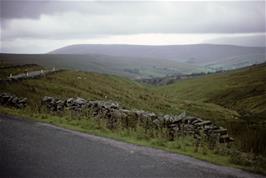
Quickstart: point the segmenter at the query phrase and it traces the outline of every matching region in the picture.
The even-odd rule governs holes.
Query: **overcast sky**
[[[1,0],[1,52],[20,53],[45,53],[54,49],[68,45],[75,44],[133,44],[156,45],[208,43],[227,44],[250,46],[266,46],[265,25],[265,1],[214,1],[210,2],[206,1],[181,1],[175,2],[169,1],[165,2],[151,1],[127,1],[56,1],[5,1]]]

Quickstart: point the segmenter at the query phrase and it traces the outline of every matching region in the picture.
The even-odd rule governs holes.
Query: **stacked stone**
[[[128,110],[121,107],[117,102],[109,101],[88,101],[82,98],[70,98],[66,100],[62,100],[47,96],[43,98],[42,103],[47,106],[50,111],[61,111],[65,108],[76,111],[81,111],[86,108],[90,110],[92,115],[97,118],[103,118],[107,120],[108,126],[110,129],[115,128],[117,121],[123,121],[123,126],[127,128],[130,127],[135,127],[136,123],[140,123],[146,130],[152,128],[158,129],[161,128],[167,128],[169,135],[169,140],[173,140],[180,135],[192,135],[195,139],[200,140],[204,137],[210,140],[214,140],[220,143],[228,143],[233,141],[233,138],[228,136],[227,130],[222,127],[216,125],[210,121],[207,121],[197,117],[191,116],[187,116],[185,112],[184,112],[177,116],[173,115],[158,115],[154,113],[141,110]]]
[[[65,103],[66,102],[57,98],[46,96],[42,99],[42,105],[46,105],[47,109],[50,111],[63,111],[64,109]]]
[[[121,109],[118,103],[117,102],[109,101],[89,101],[88,103],[88,107],[91,109],[92,113],[92,115],[96,117],[103,118],[107,119],[107,127],[111,129],[115,128],[118,120],[122,119],[122,116],[120,110]]]
[[[76,98],[70,98],[65,101],[65,107],[67,107],[69,109],[76,111],[82,111],[82,109],[86,108],[88,104],[88,101],[82,98],[78,97]]]
[[[1,93],[0,96],[0,104],[2,105],[14,107],[19,108],[24,108],[26,106],[27,102],[27,98],[20,98],[14,95],[13,95],[6,93]]]

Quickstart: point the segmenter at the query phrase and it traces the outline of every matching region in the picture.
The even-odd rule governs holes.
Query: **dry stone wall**
[[[122,107],[117,102],[111,101],[90,101],[79,97],[75,98],[69,98],[65,100],[59,99],[54,97],[46,96],[41,100],[41,106],[46,107],[49,111],[54,112],[64,112],[65,109],[80,113],[86,110],[90,112],[91,116],[97,119],[104,119],[107,121],[107,125],[109,129],[113,129],[117,127],[118,123],[122,124],[122,127],[127,128],[136,128],[138,123],[147,131],[150,129],[155,129],[159,130],[163,128],[167,130],[169,140],[173,140],[177,137],[181,135],[191,135],[198,141],[202,140],[203,138],[214,144],[219,143],[228,143],[233,141],[234,139],[228,135],[227,129],[217,125],[210,121],[201,119],[200,117],[189,116],[184,112],[179,115],[167,115],[157,114],[141,110],[129,110]],[[27,103],[27,98],[22,98],[6,93],[0,93],[0,105],[9,106],[19,108],[24,108]]]
[[[14,82],[16,82],[29,79],[35,79],[39,78],[44,77],[51,74],[62,71],[63,70],[58,70],[52,69],[54,70],[44,70],[28,72],[23,73],[15,75],[10,74],[10,76],[5,79],[0,80],[0,84],[6,84]]]
[[[118,122],[122,123],[122,126],[126,128],[132,127],[132,128],[136,127],[136,123],[140,123],[147,130],[152,128],[157,129],[166,128],[168,132],[168,136],[169,140],[173,140],[180,135],[192,135],[196,140],[200,140],[204,138],[211,142],[226,143],[232,142],[233,138],[228,135],[227,129],[217,125],[210,121],[199,118],[193,116],[189,116],[184,112],[179,115],[167,115],[157,114],[141,110],[129,110],[122,107],[117,102],[109,101],[89,101],[85,99],[77,97],[78,98],[71,98],[64,100],[52,97],[46,96],[42,99],[42,105],[46,107],[50,111],[56,112],[59,111],[63,111],[66,109],[81,112],[86,109],[88,109],[91,111],[91,115],[95,117],[95,118],[106,119],[109,128],[112,129],[117,126]]]
[[[26,106],[27,102],[27,98],[21,98],[14,95],[13,95],[6,93],[1,93],[0,96],[0,105],[10,106],[18,108],[24,108]]]

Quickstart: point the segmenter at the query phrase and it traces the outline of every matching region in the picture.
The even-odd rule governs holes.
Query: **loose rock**
[[[14,95],[13,95],[6,93],[1,93],[0,96],[0,105],[10,106],[13,107],[20,108],[24,108],[26,106],[27,102],[27,98],[20,98]]]

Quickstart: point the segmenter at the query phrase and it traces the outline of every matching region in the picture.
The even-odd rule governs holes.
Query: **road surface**
[[[0,178],[6,178],[12,177],[27,178],[49,177],[66,178],[71,177],[75,178],[92,177],[167,177],[203,178],[216,177],[250,177],[254,178],[263,176],[252,174],[241,170],[219,166],[185,156],[170,153],[155,149],[138,146],[104,138],[59,128],[51,125],[8,116],[0,115]]]

